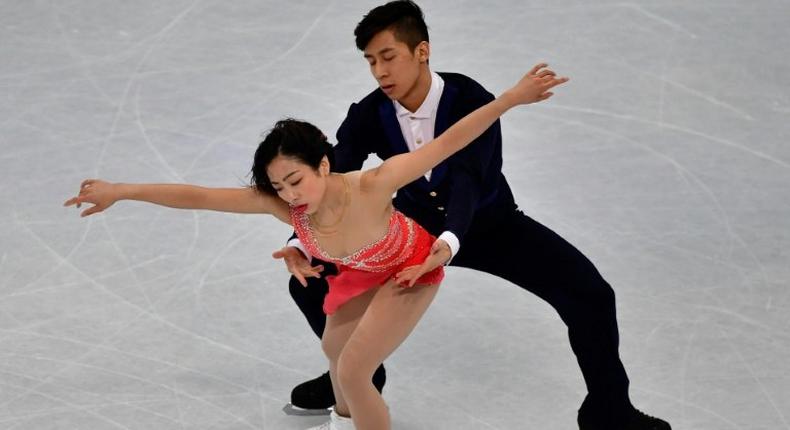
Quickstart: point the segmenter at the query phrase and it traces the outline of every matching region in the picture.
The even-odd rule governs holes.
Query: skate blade
[[[293,416],[327,416],[331,414],[331,409],[307,409],[299,408],[289,403],[284,406],[283,411],[286,415]]]

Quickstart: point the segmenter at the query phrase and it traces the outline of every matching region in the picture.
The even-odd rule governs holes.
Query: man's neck
[[[412,92],[402,99],[398,101],[400,104],[412,113],[416,112],[425,100],[430,90],[432,83],[432,76],[430,69],[426,66],[423,72],[419,78]]]

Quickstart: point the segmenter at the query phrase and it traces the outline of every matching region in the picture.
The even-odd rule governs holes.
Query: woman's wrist
[[[503,113],[518,104],[516,96],[509,90],[504,92],[495,100],[499,102]]]
[[[114,196],[116,201],[123,200],[130,200],[134,199],[134,188],[132,185],[123,183],[112,183],[110,185]]]

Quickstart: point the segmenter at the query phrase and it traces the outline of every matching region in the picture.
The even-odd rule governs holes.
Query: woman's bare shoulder
[[[356,171],[347,172],[342,174],[345,178],[348,184],[354,189],[361,190],[366,180],[365,180],[364,176],[365,171],[358,170]]]

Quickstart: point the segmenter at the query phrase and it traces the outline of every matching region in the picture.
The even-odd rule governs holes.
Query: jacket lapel
[[[389,99],[385,99],[379,106],[379,115],[392,151],[396,154],[405,153],[409,151],[408,147],[401,131],[397,118],[395,109],[392,103]]]
[[[408,153],[409,149],[401,131],[396,112],[392,102],[386,98],[379,106],[379,115],[392,150],[394,154]],[[427,180],[423,176],[415,181],[421,188],[428,189],[429,185]]]
[[[434,138],[439,136],[450,127],[450,115],[451,107],[455,101],[458,92],[457,88],[453,86],[445,79],[444,89],[438,106],[436,120],[434,128]],[[447,173],[447,164],[442,162],[432,170],[430,185],[432,189],[434,187],[443,180]]]
[[[396,112],[392,102],[388,99],[384,99],[379,106],[379,115],[391,148],[395,154],[405,153],[409,151],[398,122]],[[450,111],[458,93],[457,89],[446,80],[437,111],[436,122],[434,126],[434,137],[441,135],[450,125]],[[432,170],[430,183],[423,177],[416,181],[423,189],[432,189],[436,186],[443,180],[447,173],[447,166],[445,162],[442,162]]]

